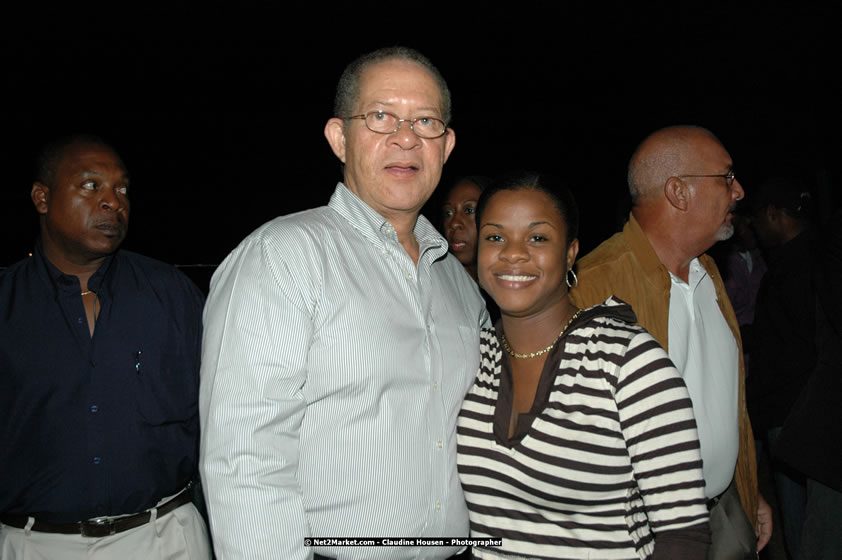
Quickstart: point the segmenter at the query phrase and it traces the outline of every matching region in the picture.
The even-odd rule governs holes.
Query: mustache
[[[93,226],[98,229],[109,230],[120,230],[125,231],[127,228],[128,220],[126,214],[118,213],[111,218],[97,221]]]

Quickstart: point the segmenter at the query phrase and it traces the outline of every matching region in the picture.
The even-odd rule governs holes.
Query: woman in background
[[[643,328],[633,325],[636,319],[630,307],[614,298],[586,310],[577,309],[568,299],[568,288],[577,282],[571,268],[578,252],[576,206],[570,192],[535,174],[520,174],[486,189],[478,202],[478,279],[503,314],[493,329],[483,330],[481,369],[463,404],[458,425],[459,472],[469,509],[472,537],[503,538],[501,548],[474,546],[473,553],[478,558],[659,558],[705,559],[709,543],[709,529],[700,451],[692,407],[685,385],[663,349]]]
[[[469,176],[459,180],[450,188],[442,208],[443,222],[443,230],[448,243],[450,252],[460,261],[470,276],[476,281],[476,248],[477,232],[475,218],[476,206],[480,195],[489,182],[487,178],[480,176]]]

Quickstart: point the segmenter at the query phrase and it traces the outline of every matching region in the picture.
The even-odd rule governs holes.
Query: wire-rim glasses
[[[723,174],[697,174],[677,175],[678,178],[708,177],[714,177],[725,178],[726,184],[729,188],[732,186],[735,179],[735,174],[733,170],[727,173]]]
[[[398,131],[402,123],[406,122],[409,123],[410,128],[418,137],[428,139],[434,139],[442,136],[447,132],[447,127],[443,120],[429,116],[424,116],[413,119],[402,119],[391,113],[383,111],[373,111],[368,113],[346,117],[346,119],[360,119],[364,120],[366,127],[373,132],[381,134],[391,134]]]

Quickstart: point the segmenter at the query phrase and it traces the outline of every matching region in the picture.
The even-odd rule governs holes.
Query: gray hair
[[[395,46],[380,49],[361,56],[347,66],[341,76],[337,85],[334,106],[334,116],[341,118],[346,118],[350,116],[359,97],[359,84],[361,76],[366,69],[373,65],[390,60],[400,60],[412,62],[419,65],[433,77],[440,89],[442,108],[442,118],[446,124],[450,122],[451,116],[451,95],[448,87],[442,75],[429,59],[416,50],[407,47]]]

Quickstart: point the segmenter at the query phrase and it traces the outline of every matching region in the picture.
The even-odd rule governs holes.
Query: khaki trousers
[[[743,509],[740,500],[735,481],[733,481],[720,498],[719,502],[710,511],[711,539],[712,543],[707,556],[708,560],[757,560],[757,541],[756,534]]]
[[[139,527],[110,536],[98,538],[40,532],[15,528],[0,524],[0,560],[211,560],[211,554],[207,530],[203,520],[191,502],[177,508],[162,518],[157,518],[157,510],[153,508],[150,522]]]

